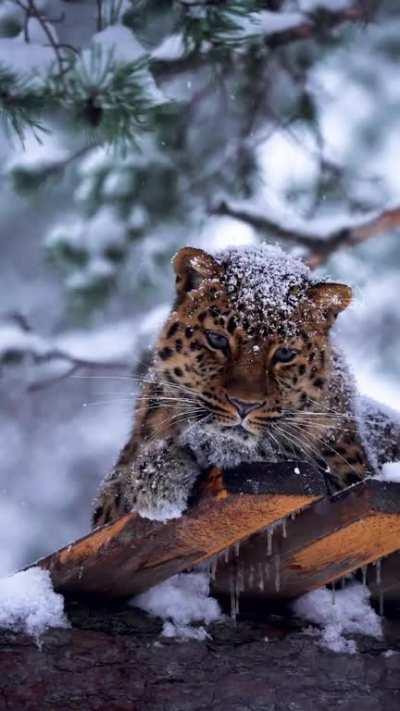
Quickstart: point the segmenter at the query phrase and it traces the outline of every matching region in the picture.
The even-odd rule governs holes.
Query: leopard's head
[[[266,246],[241,250],[235,249],[212,256],[201,250],[189,247],[181,249],[174,258],[177,292],[175,307],[163,329],[157,347],[155,366],[163,381],[171,386],[170,395],[182,400],[182,412],[187,412],[187,417],[212,424],[219,429],[232,428],[259,437],[277,421],[294,418],[301,423],[301,412],[319,410],[319,404],[325,397],[331,360],[329,331],[337,316],[351,301],[351,289],[343,284],[314,281],[309,270],[301,261],[286,254],[278,247]]]

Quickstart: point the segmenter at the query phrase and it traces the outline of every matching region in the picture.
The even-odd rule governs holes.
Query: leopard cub
[[[185,508],[194,483],[199,474],[211,465],[229,467],[248,461],[310,460],[325,473],[328,491],[340,489],[378,471],[383,463],[400,458],[400,424],[393,414],[362,398],[357,394],[342,355],[332,341],[331,328],[340,312],[351,302],[351,289],[344,284],[316,281],[306,266],[277,247],[264,246],[248,249],[231,249],[212,256],[201,250],[188,247],[180,250],[174,259],[177,292],[176,301],[156,343],[152,364],[144,382],[136,410],[134,429],[113,470],[104,481],[96,500],[93,518],[94,527],[107,523],[134,509],[146,517],[164,519],[180,515]]]

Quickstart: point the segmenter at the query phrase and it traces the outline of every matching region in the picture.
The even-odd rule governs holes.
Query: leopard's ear
[[[307,292],[307,299],[321,312],[323,316],[330,318],[332,320],[351,303],[352,297],[352,291],[350,287],[344,284],[331,282],[321,282],[313,285]]]
[[[199,288],[203,280],[212,278],[217,276],[220,269],[219,265],[212,256],[200,249],[189,247],[185,247],[178,251],[172,261],[176,275],[176,283],[178,294],[182,296],[188,292]]]

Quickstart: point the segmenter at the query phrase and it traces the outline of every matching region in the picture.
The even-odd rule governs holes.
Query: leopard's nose
[[[244,401],[234,398],[227,396],[227,398],[232,405],[236,408],[240,417],[244,418],[251,411],[261,406],[263,404],[260,402],[250,402]]]

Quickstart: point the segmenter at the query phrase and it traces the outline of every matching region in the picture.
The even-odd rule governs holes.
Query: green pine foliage
[[[61,276],[72,303],[78,302],[87,312],[105,302],[118,290],[131,291],[140,301],[163,270],[176,247],[199,233],[220,199],[252,201],[276,167],[266,159],[261,170],[260,149],[270,136],[301,144],[315,167],[302,177],[294,173],[280,198],[294,211],[310,217],[331,208],[343,212],[371,209],[381,201],[383,193],[373,173],[360,177],[350,152],[345,162],[326,154],[321,126],[324,100],[318,88],[318,68],[343,49],[350,50],[358,40],[362,46],[361,30],[344,21],[338,24],[325,2],[300,15],[296,0],[236,0],[232,2],[152,0],[103,0],[93,8],[92,37],[80,47],[63,41],[62,19],[56,26],[52,60],[34,76],[0,63],[0,109],[4,124],[22,142],[31,131],[46,149],[48,137],[62,145],[66,156],[26,162],[23,155],[7,170],[15,189],[26,196],[63,185],[69,196],[69,210],[45,238],[45,253]],[[29,28],[20,5],[32,8],[28,17],[36,19],[35,31],[53,31],[51,10],[34,14],[35,0],[20,0],[18,16],[0,22],[0,35],[15,38],[18,22],[21,36]],[[392,32],[376,33],[372,39],[383,61],[394,61],[400,51],[394,23]],[[375,140],[376,122],[361,121],[357,138],[363,150]],[[360,87],[373,86],[373,66],[355,62],[354,73],[360,72]],[[315,28],[301,40],[292,40],[297,16]],[[127,32],[133,47],[119,39],[114,46],[100,38],[120,28]],[[129,275],[141,249],[143,267],[133,285]],[[109,236],[106,240],[99,226],[106,210]],[[382,2],[385,11],[392,13],[391,3]],[[270,22],[275,21],[275,30],[267,31]]]

